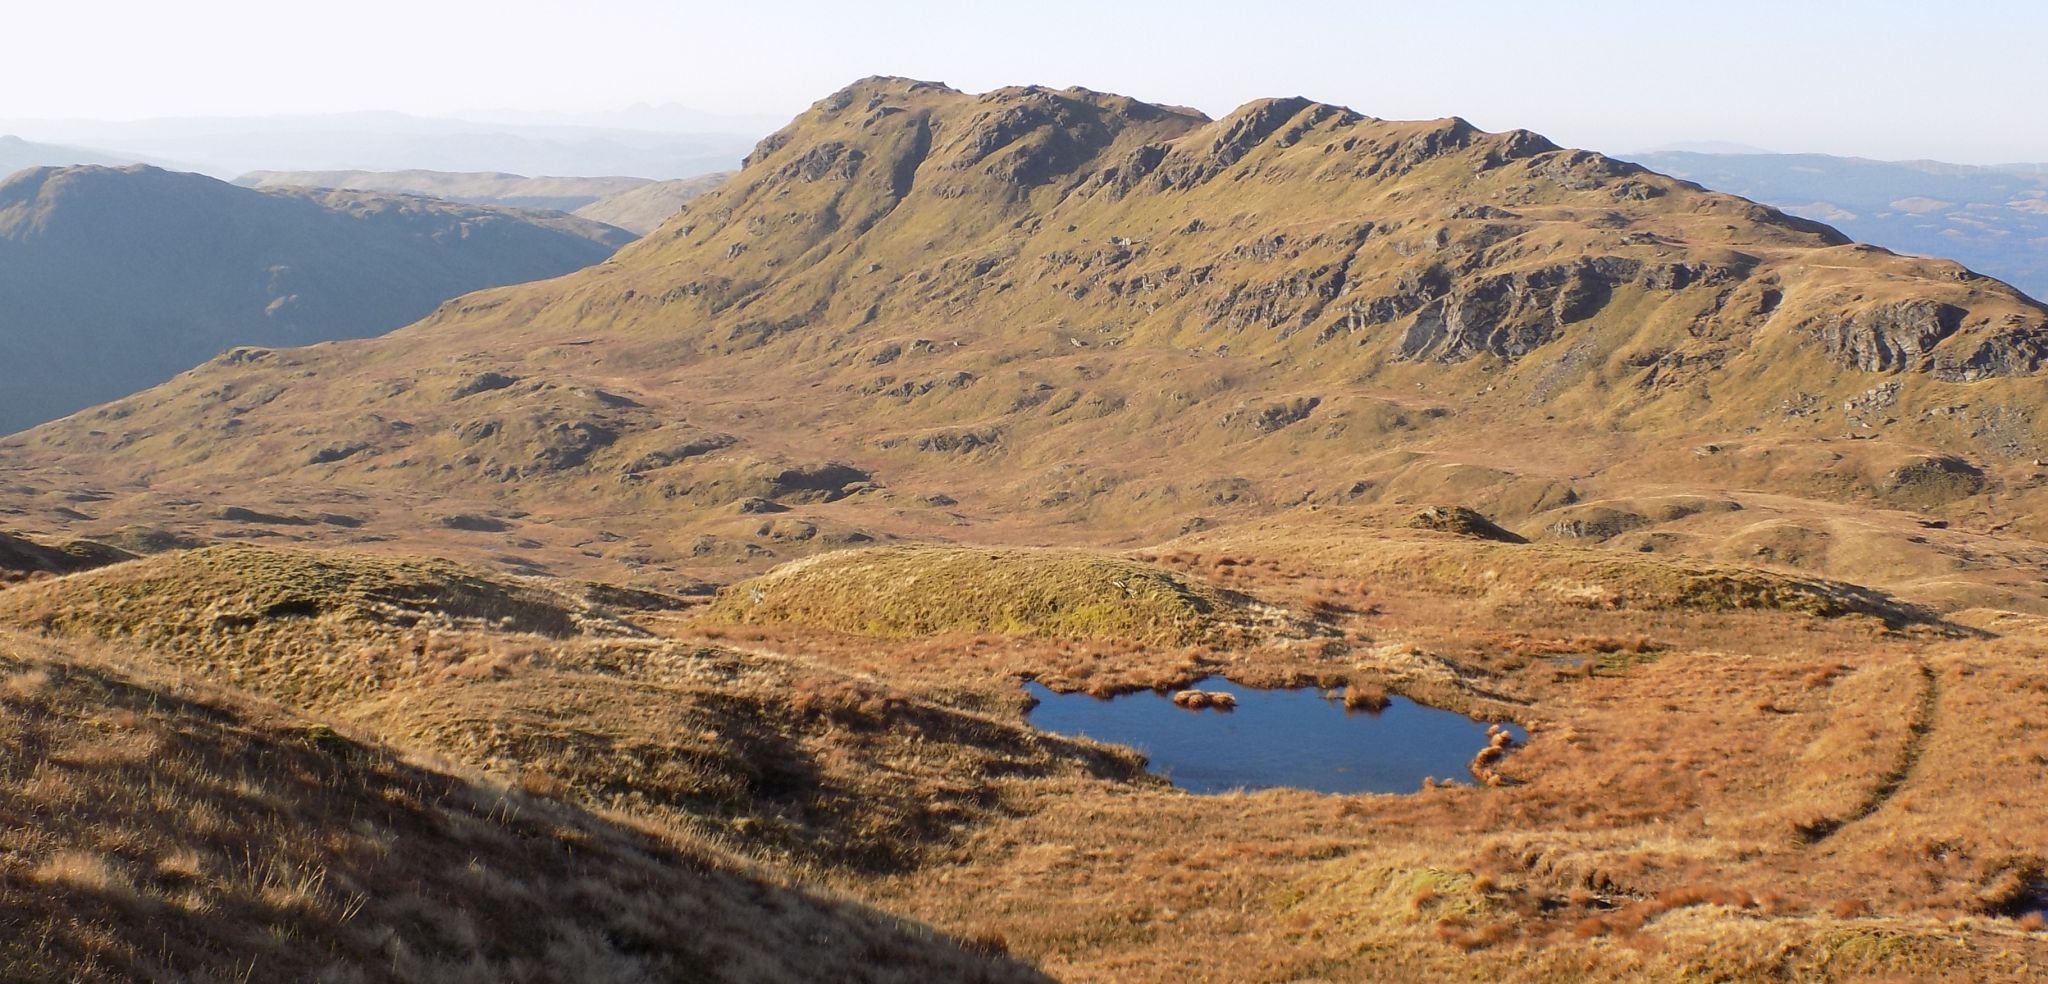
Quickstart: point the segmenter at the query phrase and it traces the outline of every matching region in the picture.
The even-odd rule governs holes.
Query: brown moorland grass
[[[2037,644],[1850,613],[1824,616],[1808,606],[1560,605],[1546,596],[1360,573],[1356,544],[1242,537],[1221,564],[1168,549],[1143,554],[1253,596],[1307,605],[1334,590],[1371,600],[1319,616],[1331,633],[1309,648],[1178,649],[955,635],[897,642],[782,625],[740,630],[665,622],[663,632],[717,632],[734,645],[797,653],[982,707],[1018,706],[1013,680],[1116,678],[1118,687],[1172,686],[1213,671],[1260,682],[1359,681],[1529,725],[1532,740],[1489,763],[1513,783],[1500,789],[1442,788],[1404,797],[1324,797],[1281,791],[1217,798],[1144,791],[1105,796],[1089,784],[1059,779],[1032,787],[1016,822],[977,827],[957,855],[961,867],[854,880],[865,896],[968,934],[998,933],[1058,974],[1088,979],[1284,980],[1297,977],[1509,980],[2026,978],[2048,965],[2040,940],[2015,916],[2038,884],[2039,855],[2023,842],[2039,818],[2025,802],[2048,758],[2020,723],[2048,711]],[[1945,709],[1952,676],[1979,702],[1999,702],[2008,732],[1989,738],[1924,713],[1925,682],[1939,680]],[[1543,570],[1503,573],[1502,581],[1541,584]],[[1817,842],[1809,832],[1816,817],[1834,829]],[[1224,938],[1257,942],[1223,949],[1202,942]],[[1998,829],[1973,826],[1987,805]],[[1926,771],[1943,748],[1940,780]]]
[[[984,778],[1073,772],[1128,778],[1138,775],[1137,758],[1127,752],[1050,738],[1013,722],[933,701],[881,681],[770,654],[656,642],[608,613],[574,600],[576,586],[507,579],[440,562],[413,562],[339,552],[230,547],[172,554],[11,591],[0,599],[0,618],[62,637],[105,639],[159,666],[363,724],[382,735],[588,803],[690,829],[761,858],[796,867],[825,864],[864,869],[912,865],[970,825],[1003,813],[1006,803]]]
[[[240,685],[304,707],[318,707],[376,692],[390,681],[463,659],[461,630],[488,627],[508,636],[560,639],[587,635],[624,637],[645,634],[608,612],[580,599],[574,585],[556,586],[475,571],[441,561],[399,559],[335,551],[220,546],[166,553],[12,590],[0,596],[0,622],[64,636],[115,639],[147,648],[189,672]]]
[[[1025,635],[1084,640],[1120,640],[1142,644],[1184,645],[1221,639],[1230,629],[1243,630],[1254,616],[1245,606],[1208,586],[1150,564],[1090,551],[914,546],[841,551],[799,561],[724,589],[702,616],[708,620],[747,624],[795,623],[822,629],[889,637],[916,637],[958,632]]]
[[[1282,537],[1270,551],[1244,538],[1222,565],[1156,552],[1195,583],[1295,608],[1332,591],[1358,602],[1302,619],[1315,633],[1198,647],[965,633],[893,639],[793,625],[733,625],[681,611],[648,615],[643,624],[676,641],[512,633],[483,623],[448,628],[428,662],[333,711],[358,729],[451,756],[528,795],[605,808],[740,851],[815,885],[1035,961],[1056,977],[1093,980],[1476,979],[1507,980],[2027,978],[2048,965],[2048,944],[2018,919],[2040,870],[2030,797],[2047,757],[2026,724],[2048,712],[2039,642],[1768,609],[1588,607],[1359,574],[1342,544],[1318,553]],[[1244,681],[1374,687],[1529,727],[1530,741],[1489,761],[1502,787],[1441,786],[1407,795],[1332,797],[1280,790],[1224,797],[1191,796],[1139,775],[1129,753],[1044,738],[1028,728],[1020,679],[1057,679],[1074,689],[1173,686],[1216,671]],[[103,877],[85,858],[51,862],[87,882]],[[46,687],[47,669],[10,681],[10,692]],[[120,754],[86,745],[68,753],[82,763]],[[1940,689],[1931,715],[1917,696],[1931,676]]]
[[[6,632],[0,642],[0,789],[0,977],[17,980],[201,982],[227,980],[479,981],[834,980],[1044,980],[1022,964],[977,951],[852,902],[799,890],[693,841],[518,791],[499,782],[411,762],[383,746],[214,688],[165,683],[102,661],[87,645],[51,645]]]

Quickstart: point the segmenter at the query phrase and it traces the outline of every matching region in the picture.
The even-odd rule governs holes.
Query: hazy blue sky
[[[1568,144],[1619,151],[1684,140],[1733,140],[1777,149],[1980,162],[2048,159],[2043,65],[2048,62],[2048,5],[2037,0],[1618,2],[1614,0],[1438,0],[1434,2],[1033,2],[676,2],[672,0],[360,0],[330,5],[250,0],[101,0],[8,5],[9,56],[0,61],[0,118],[292,113],[368,109],[437,113],[493,108],[558,111],[615,110],[640,101],[784,117],[860,75],[895,74],[939,80],[973,91],[1015,83],[1077,84],[1221,113],[1253,97],[1302,94],[1392,119],[1462,115],[1488,130],[1527,126]]]

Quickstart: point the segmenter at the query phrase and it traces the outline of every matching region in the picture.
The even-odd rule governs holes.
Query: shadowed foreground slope
[[[568,805],[422,764],[286,712],[208,688],[170,684],[102,662],[83,648],[0,633],[0,829],[0,976],[19,981],[797,981],[1044,980],[1022,966],[976,955],[922,929],[861,907],[787,888],[731,858]]]

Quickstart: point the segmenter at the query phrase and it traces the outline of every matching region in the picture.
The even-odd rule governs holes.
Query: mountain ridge
[[[290,352],[243,352],[151,392],[9,441],[26,514],[42,489],[81,483],[110,492],[101,519],[222,528],[171,499],[226,503],[201,477],[224,474],[282,506],[317,513],[338,497],[496,516],[499,536],[430,534],[435,546],[548,567],[715,573],[856,543],[969,535],[1021,542],[1146,542],[1188,527],[1302,506],[1399,503],[1421,495],[1457,495],[1513,526],[1584,499],[1621,496],[1677,473],[1703,489],[1750,491],[2020,522],[2039,493],[2025,462],[2039,440],[2036,380],[2048,353],[2048,309],[1959,265],[1860,246],[1827,226],[1524,132],[1486,133],[1459,119],[1394,123],[1302,98],[1256,101],[1220,119],[1086,90],[1016,87],[973,96],[932,83],[875,77],[832,94],[757,147],[738,176],[611,260],[562,281],[469,294],[386,340]],[[305,536],[424,536],[362,506],[370,532],[295,530]],[[147,489],[107,471],[113,461],[133,462]]]
[[[12,377],[0,401],[0,430],[15,430],[157,383],[238,343],[298,344],[379,333],[428,312],[442,299],[474,288],[562,274],[602,259],[633,237],[623,230],[552,213],[461,205],[408,196],[309,190],[257,192],[196,175],[134,165],[33,168],[0,181],[0,295],[7,307],[0,345]]]

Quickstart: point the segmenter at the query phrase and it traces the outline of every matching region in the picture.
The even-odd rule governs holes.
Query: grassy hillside
[[[0,184],[0,359],[9,369],[8,385],[0,391],[0,431],[13,431],[154,385],[237,344],[296,344],[375,335],[425,315],[448,298],[480,288],[556,276],[599,261],[633,237],[621,230],[565,216],[454,204],[386,194],[305,190],[257,192],[194,175],[137,167],[32,168]]]
[[[7,830],[0,866],[0,972],[10,980],[130,981],[297,980],[425,981],[922,980],[1030,981],[1046,979],[1015,962],[990,957],[863,906],[795,888],[702,842],[600,814],[484,776],[422,763],[354,729],[341,730],[214,687],[179,682],[105,659],[90,646],[54,644],[0,632],[0,822]]]
[[[1793,587],[1753,605],[1653,593],[1698,576],[1751,576],[1618,558],[1589,568],[1598,550],[1366,527],[1369,516],[1345,515],[1195,534],[1129,558],[1066,551],[899,550],[833,555],[763,579],[762,603],[802,600],[775,585],[815,567],[839,612],[911,596],[890,574],[946,581],[954,609],[973,608],[972,574],[1095,589],[1087,571],[1174,585],[1166,595],[1240,599],[1279,630],[1179,643],[1032,635],[952,620],[877,637],[819,617],[736,625],[713,609],[644,612],[649,639],[576,607],[573,583],[494,577],[439,562],[244,547],[172,553],[0,591],[0,636],[0,924],[0,964],[11,978],[204,980],[234,973],[400,980],[897,980],[1478,979],[1511,981],[2033,979],[2048,962],[2035,893],[2047,862],[2031,838],[2042,759],[2041,620],[1980,611],[1971,632],[1814,610]],[[1019,680],[1101,693],[1174,685],[1219,672],[1244,685],[1311,684],[1379,690],[1524,726],[1531,738],[1479,775],[1401,795],[1325,796],[1287,790],[1193,797],[1141,772],[1138,753],[1036,732]],[[1643,586],[1619,602],[1555,590],[1596,575]],[[300,590],[333,602],[317,615],[291,603]]]
[[[1727,981],[2039,980],[2048,969],[2040,790],[2048,778],[2048,465],[2039,464],[2048,309],[1956,265],[1853,246],[1836,230],[1522,132],[1484,133],[1461,121],[1391,122],[1296,98],[1255,102],[1221,119],[1084,90],[1008,89],[976,96],[906,79],[867,79],[823,100],[757,148],[741,172],[608,261],[554,280],[471,293],[392,335],[295,349],[241,347],[157,388],[0,442],[0,514],[38,545],[101,536],[149,556],[0,586],[0,960],[87,977],[329,976],[336,979],[853,979]],[[1313,687],[1337,727],[1398,727],[1370,709],[1394,696],[1522,729],[1412,790],[1339,797],[1281,788],[1198,797],[1145,770],[1144,751],[1039,732],[1026,683],[1108,699],[1221,676],[1239,687]],[[1255,718],[1202,711],[1222,742]]]
[[[1302,506],[1464,504],[1518,529],[1576,501],[1650,494],[1769,495],[1815,540],[1838,505],[1883,519],[1866,554],[1941,553],[1977,577],[1976,550],[1913,530],[1929,514],[1965,529],[2041,536],[2038,392],[2048,310],[1959,266],[1853,246],[1835,230],[1521,132],[1484,133],[1461,121],[1389,122],[1306,100],[1258,101],[1221,120],[1083,90],[1009,89],[978,96],[909,80],[875,79],[831,96],[763,143],[740,174],[613,260],[567,279],[471,295],[390,339],[318,349],[237,353],[156,391],[10,441],[11,502],[43,533],[140,522],[194,532],[342,542],[391,536],[522,570],[721,578],[844,545],[945,536],[995,542],[1133,544]],[[1614,539],[1714,560],[1755,534],[1718,526],[1710,534]],[[1857,580],[1850,554],[1755,543],[1780,562]],[[70,519],[39,497],[70,482],[108,495]],[[230,506],[276,516],[345,515],[355,526],[219,521]],[[1948,604],[1984,599],[1977,587],[1928,584]]]

